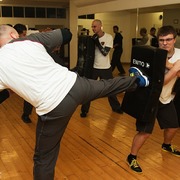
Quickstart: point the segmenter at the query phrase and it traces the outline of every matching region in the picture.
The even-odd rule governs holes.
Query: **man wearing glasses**
[[[180,49],[175,48],[174,45],[176,41],[176,36],[177,34],[175,30],[172,26],[164,26],[159,29],[157,36],[159,44],[159,48],[163,49],[168,51],[167,57],[166,70],[164,78],[164,83],[162,91],[159,100],[159,104],[157,108],[157,118],[160,128],[164,130],[164,141],[162,144],[162,150],[170,153],[180,158],[180,151],[176,150],[171,144],[172,140],[176,133],[179,127],[178,117],[177,112],[175,108],[173,100],[174,98],[173,88],[176,81],[179,76],[180,72]],[[137,118],[136,125],[137,133],[134,137],[132,144],[131,151],[127,158],[127,162],[132,170],[138,173],[142,173],[142,170],[138,163],[136,159],[138,153],[140,149],[151,134],[155,123],[155,119],[151,122],[140,122]]]

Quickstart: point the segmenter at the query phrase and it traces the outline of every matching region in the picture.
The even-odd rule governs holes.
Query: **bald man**
[[[58,29],[51,32],[41,33],[36,37],[38,42],[34,40],[17,39],[19,36],[15,29],[6,25],[0,25],[0,82],[0,90],[10,89],[35,107],[38,115],[38,119],[36,131],[36,140],[34,156],[34,180],[53,180],[56,162],[58,157],[60,147],[60,143],[66,128],[71,117],[78,105],[98,98],[123,92],[123,91],[136,89],[138,86],[143,87],[148,86],[149,82],[146,76],[144,76],[140,70],[131,68],[129,72],[133,71],[134,76],[128,77],[119,77],[109,80],[105,80],[95,81],[80,77],[75,73],[68,70],[67,68],[57,64],[47,52],[45,46],[38,41],[43,36],[46,40],[46,44],[50,49],[63,44],[70,40],[72,35],[71,32],[62,29]]]
[[[94,41],[95,45],[95,55],[93,67],[92,74],[91,78],[95,80],[99,79],[97,78],[104,79],[109,79],[113,78],[110,60],[110,56],[109,54],[112,47],[113,49],[113,37],[109,34],[104,32],[103,29],[101,20],[95,19],[92,23],[92,30],[94,33],[94,35],[92,37]],[[124,112],[121,110],[121,106],[116,96],[117,95],[109,95],[108,98],[109,103],[113,111],[117,113],[121,114]],[[86,117],[90,107],[90,102],[87,103],[82,105],[81,109],[81,113],[80,116],[82,117]]]

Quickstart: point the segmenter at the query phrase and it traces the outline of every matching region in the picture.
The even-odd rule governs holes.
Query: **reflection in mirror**
[[[139,26],[138,28],[139,22],[139,8],[137,8],[136,17],[136,40],[138,36]]]

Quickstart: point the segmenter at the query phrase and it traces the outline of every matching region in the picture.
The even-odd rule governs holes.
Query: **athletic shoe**
[[[162,145],[162,150],[166,152],[169,152],[174,155],[178,157],[180,157],[180,151],[176,150],[175,147],[171,146],[173,145],[168,146]]]
[[[87,113],[85,112],[81,112],[80,116],[83,118],[87,117]]]
[[[127,162],[129,166],[131,169],[132,170],[137,173],[142,173],[142,170],[138,163],[136,159],[133,158],[132,160],[128,160],[128,159],[127,157]]]
[[[122,111],[121,107],[120,107],[116,109],[113,109],[113,111],[119,114],[123,114],[123,109]]]
[[[136,67],[130,67],[129,72],[129,74],[131,77],[136,76],[138,80],[137,83],[139,87],[147,87],[149,85],[149,81],[146,75],[143,74],[141,70]]]
[[[32,123],[31,119],[29,118],[30,117],[23,114],[21,117],[24,123]]]

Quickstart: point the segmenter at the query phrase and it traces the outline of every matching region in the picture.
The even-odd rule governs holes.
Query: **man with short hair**
[[[152,45],[150,43],[150,39],[147,33],[147,29],[144,27],[140,29],[140,35],[142,36],[141,40],[136,42],[136,45]]]
[[[128,90],[133,90],[139,87],[144,87],[149,85],[149,79],[138,69],[130,68],[130,74],[132,70],[135,76],[127,77],[118,77],[107,80],[91,80],[80,77],[75,73],[70,71],[66,68],[56,63],[46,51],[45,45],[52,51],[56,46],[61,45],[70,41],[72,36],[71,32],[64,29],[59,29],[49,32],[40,33],[36,35],[37,42],[33,37],[33,42],[29,39],[18,39],[19,35],[15,29],[7,25],[0,25],[0,89],[2,93],[0,91],[0,98],[5,95],[5,99],[7,97],[3,90],[6,89],[10,89],[35,107],[38,115],[38,119],[36,131],[36,137],[34,157],[34,180],[53,180],[56,162],[58,157],[60,147],[60,143],[69,121],[72,115],[78,106],[92,100],[106,96],[113,95]],[[43,36],[47,43],[42,44],[40,40]]]
[[[110,61],[110,54],[109,56],[110,51],[113,46],[113,37],[109,34],[103,31],[103,28],[101,20],[97,19],[95,19],[92,23],[92,29],[94,33],[94,34],[92,37],[93,41],[94,39],[95,47],[95,55],[93,67],[92,74],[91,78],[95,80],[99,79],[97,78],[104,79],[109,79],[113,78],[111,66]],[[124,112],[121,110],[121,106],[115,94],[110,96],[108,96],[108,100],[111,107],[113,111],[117,113],[121,114]],[[82,117],[86,117],[90,107],[90,102],[87,103],[82,105],[81,108],[81,112],[80,116]]]
[[[19,24],[21,23],[14,25],[14,29],[18,32],[20,38],[21,37],[26,37],[27,33],[27,29],[25,25],[23,24]]]
[[[123,37],[121,33],[119,32],[119,28],[117,25],[113,26],[113,31],[115,34],[115,36],[113,42],[113,46],[114,50],[112,55],[111,66],[113,72],[116,66],[119,72],[119,75],[125,75],[125,71],[122,65],[121,60],[121,56],[123,52]]]
[[[23,112],[21,117],[23,121],[23,122],[27,123],[31,123],[32,122],[29,116],[31,115],[33,107],[31,104],[26,101],[24,101],[23,106]],[[19,38],[23,38],[26,37],[27,31],[27,29],[25,25],[23,24],[16,24],[15,26],[14,24],[14,29],[18,32],[19,36]]]
[[[164,130],[164,141],[162,144],[162,150],[170,153],[176,156],[180,157],[180,151],[176,150],[171,144],[172,140],[174,137],[180,125],[179,126],[178,118],[179,118],[174,105],[173,98],[174,100],[173,88],[176,81],[179,76],[180,68],[180,49],[175,48],[174,45],[176,41],[176,33],[175,29],[171,26],[163,26],[158,30],[157,36],[159,44],[159,48],[163,49],[168,51],[167,57],[166,70],[164,79],[164,83],[161,94],[159,99],[159,103],[157,109],[157,118],[160,128]],[[127,158],[127,162],[132,170],[138,173],[142,172],[141,168],[137,161],[137,155],[139,151],[151,134],[155,123],[155,119],[149,122],[143,122],[138,119],[137,118],[136,123],[137,134],[134,137],[131,148],[131,151]]]

